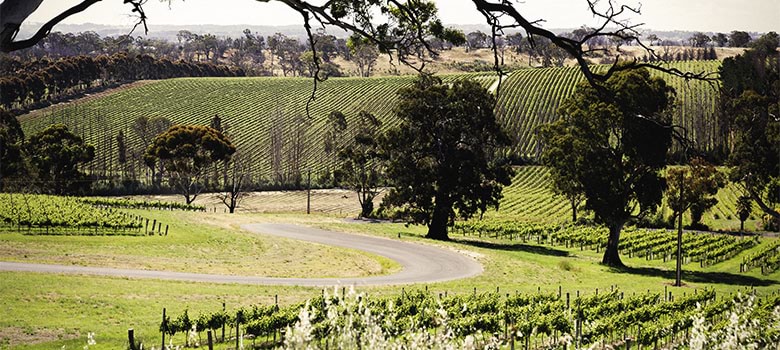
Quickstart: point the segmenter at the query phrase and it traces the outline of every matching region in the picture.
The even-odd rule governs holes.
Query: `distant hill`
[[[393,113],[398,89],[409,85],[414,78],[410,76],[370,78],[331,78],[318,86],[317,99],[310,104],[310,118],[306,116],[306,104],[312,90],[312,81],[307,78],[189,78],[154,81],[117,92],[19,117],[27,135],[52,123],[64,123],[97,147],[97,158],[90,167],[94,171],[119,172],[115,139],[120,130],[127,136],[130,148],[140,148],[140,143],[131,130],[131,124],[138,116],[165,117],[176,123],[208,124],[213,115],[219,115],[239,149],[249,154],[253,160],[254,180],[273,178],[275,173],[292,171],[290,163],[294,157],[301,171],[311,169],[314,175],[332,165],[332,160],[323,152],[323,138],[327,114],[335,110],[343,112],[352,121],[361,109],[374,113],[389,127],[397,123]],[[496,109],[499,119],[506,127],[514,143],[512,152],[515,157],[535,158],[540,150],[535,130],[539,125],[558,119],[557,109],[560,103],[574,91],[575,85],[584,79],[576,67],[563,68],[523,69],[512,72],[503,82]],[[717,88],[706,83],[669,77],[668,82],[677,89],[678,106],[675,112],[675,122],[683,126],[704,148],[711,147],[717,138],[715,116]],[[496,75],[492,72],[446,75],[445,80],[476,78],[486,87],[495,87]],[[720,63],[716,61],[675,63],[671,65],[685,71],[716,71]],[[270,138],[275,132],[287,142],[281,151],[282,164],[273,169]],[[293,142],[302,147],[299,155],[292,154]],[[145,167],[138,163],[136,168],[141,174]]]
[[[200,34],[208,33],[224,37],[241,37],[244,29],[248,29],[263,36],[267,36],[279,33],[289,36],[299,38],[305,37],[305,31],[302,25],[270,26],[247,24],[225,25],[176,25],[149,23],[149,37],[165,39],[171,41],[176,41],[176,34],[181,30],[186,30]],[[54,31],[75,33],[93,31],[103,36],[116,36],[128,34],[131,28],[126,26],[117,26],[88,23],[84,24],[60,24],[55,27]],[[644,35],[655,34],[662,39],[676,41],[685,41],[693,35],[694,31],[661,31],[650,29],[643,29]],[[486,33],[490,33],[490,28],[483,24],[447,24],[468,33],[479,30]],[[37,30],[39,24],[32,24],[23,26],[18,37],[28,37],[33,34],[33,30]],[[330,28],[330,34],[344,38],[348,36],[347,32]],[[552,28],[548,30],[556,33],[570,32],[577,28]],[[137,29],[133,36],[144,36],[142,29]],[[760,33],[750,33],[754,38],[760,36]],[[709,36],[715,33],[707,32]]]

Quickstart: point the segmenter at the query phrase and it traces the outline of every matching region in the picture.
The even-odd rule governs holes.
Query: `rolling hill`
[[[383,120],[385,128],[396,124],[393,114],[398,89],[412,83],[413,76],[371,78],[332,78],[318,85],[315,101],[311,101],[308,116],[305,109],[314,85],[309,78],[185,78],[155,81],[92,98],[20,117],[24,130],[28,135],[53,123],[63,123],[97,147],[96,159],[88,168],[95,174],[120,174],[115,138],[121,130],[127,136],[130,150],[142,151],[141,141],[131,130],[132,121],[141,116],[169,118],[173,123],[208,124],[213,115],[219,115],[238,148],[252,159],[254,181],[273,179],[275,174],[283,173],[289,179],[292,172],[319,174],[330,163],[323,150],[326,115],[335,110],[343,112],[350,122],[362,109],[371,112]],[[582,75],[576,67],[515,70],[502,80],[496,107],[497,116],[506,127],[514,142],[513,151],[516,156],[532,158],[538,154],[539,147],[535,134],[537,126],[557,119],[557,110],[560,103],[573,92]],[[687,128],[696,140],[706,149],[716,142],[715,110],[717,94],[716,86],[701,81],[687,81],[666,76],[669,83],[677,89],[677,107],[675,111],[675,122]],[[487,88],[496,88],[497,76],[491,72],[442,76],[445,81],[469,78],[477,79]],[[676,62],[670,66],[685,71],[717,71],[719,61]],[[272,166],[270,147],[272,133],[282,136],[284,143],[282,165]],[[300,157],[294,170],[291,161],[296,151]],[[135,163],[141,175],[145,166]]]

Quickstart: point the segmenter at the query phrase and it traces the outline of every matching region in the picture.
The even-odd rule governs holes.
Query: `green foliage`
[[[142,235],[143,218],[127,214],[121,211],[111,208],[98,208],[85,202],[80,198],[45,195],[17,194],[0,194],[0,222],[11,229],[22,230],[32,233],[63,234],[74,235],[113,235],[117,234]]]
[[[703,214],[717,204],[717,198],[714,197],[720,189],[726,185],[726,177],[714,167],[701,158],[694,158],[688,167],[684,168],[670,168],[666,174],[667,182],[666,196],[669,205],[672,209],[674,213],[674,218],[683,213],[689,209],[691,210],[691,226],[696,227],[699,225]]]
[[[457,81],[450,86],[442,84],[440,79],[430,76],[422,76],[412,87],[399,90],[400,100],[396,113],[401,125],[388,130],[380,145],[387,160],[387,173],[394,186],[383,201],[383,206],[400,208],[398,213],[411,223],[428,225],[428,238],[447,239],[447,227],[456,216],[468,218],[498,204],[503,186],[510,184],[512,169],[496,154],[508,144],[508,138],[496,121],[493,112],[494,97],[476,82],[468,80]]]
[[[358,114],[358,123],[353,130],[350,141],[339,151],[338,157],[343,162],[339,174],[339,182],[357,193],[361,209],[360,217],[372,217],[374,209],[373,200],[380,192],[379,187],[383,181],[384,165],[379,155],[379,143],[381,122],[375,116],[370,113],[363,111]],[[342,124],[344,130],[347,124]]]
[[[236,311],[246,319],[241,324],[247,333],[256,337],[267,336],[286,329],[285,348],[327,348],[324,344],[350,347],[351,342],[357,342],[367,348],[376,347],[380,344],[397,344],[417,348],[424,339],[451,342],[463,348],[471,340],[482,338],[498,347],[517,342],[529,344],[543,343],[558,344],[576,343],[592,347],[604,343],[612,343],[617,336],[630,336],[635,345],[673,347],[698,335],[691,330],[697,317],[714,324],[741,310],[740,306],[746,298],[741,295],[724,298],[708,289],[676,294],[673,298],[650,292],[629,296],[618,290],[576,296],[553,293],[518,293],[502,295],[498,293],[476,293],[438,297],[426,292],[415,290],[392,296],[378,297],[350,291],[344,295],[325,295],[309,300],[305,303],[282,307],[260,305]],[[758,334],[767,345],[779,338],[776,332],[768,330],[773,321],[773,313],[780,304],[780,297],[768,295],[761,298],[750,296],[754,301],[747,317],[754,318],[765,331]],[[212,314],[201,314],[198,319],[217,321],[210,329],[225,321],[222,311]],[[179,320],[188,314],[186,310],[168,327],[180,329]],[[426,348],[442,344],[427,344]],[[206,328],[197,327],[199,332]],[[719,327],[710,331],[717,332]]]
[[[20,180],[24,170],[24,164],[22,154],[22,147],[24,140],[24,134],[18,121],[14,115],[9,112],[4,110],[0,110],[0,190],[4,187],[6,178],[10,178]]]
[[[741,225],[740,229],[744,231],[744,223],[750,216],[752,212],[752,204],[753,200],[751,196],[743,195],[738,198],[737,203],[736,211],[740,221]]]
[[[733,136],[733,149],[728,162],[732,166],[731,177],[732,181],[741,182],[752,198],[764,212],[776,218],[780,218],[780,214],[766,203],[780,195],[772,192],[778,189],[770,185],[780,177],[780,121],[777,117],[780,113],[780,53],[777,49],[778,35],[772,31],[756,41],[752,48],[735,57],[724,60],[720,73],[723,83],[721,95],[723,107],[722,120]]]
[[[622,265],[618,255],[617,247],[621,228],[634,214],[636,204],[639,208],[640,216],[650,212],[660,203],[663,190],[663,180],[658,172],[666,166],[666,156],[672,141],[670,119],[667,108],[672,105],[674,90],[659,78],[651,78],[647,70],[640,69],[619,72],[612,76],[600,90],[583,83],[572,97],[564,103],[560,112],[564,115],[562,119],[542,128],[540,133],[545,145],[542,157],[543,162],[559,173],[554,179],[574,183],[581,188],[586,199],[586,207],[594,212],[596,220],[610,228],[610,242],[605,252],[603,263],[616,266]]]
[[[155,137],[144,155],[148,166],[153,167],[159,161],[163,163],[169,177],[170,182],[185,196],[186,204],[191,204],[200,192],[202,188],[201,181],[213,163],[229,159],[236,149],[230,140],[220,132],[210,127],[199,125],[175,125],[166,132]]]
[[[72,194],[82,192],[89,188],[90,184],[88,176],[79,170],[78,166],[94,159],[95,149],[92,145],[84,143],[82,138],[70,132],[64,124],[54,124],[39,132],[32,135],[25,144],[25,152],[29,160],[31,171],[41,191],[48,193],[63,194]]]

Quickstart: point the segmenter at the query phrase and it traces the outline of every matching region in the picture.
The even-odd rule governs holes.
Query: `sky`
[[[645,23],[641,28],[656,30],[677,30],[719,32],[729,32],[733,30],[756,32],[780,31],[780,0],[644,0],[641,4],[641,16],[629,16],[631,23]],[[303,24],[300,15],[277,2],[262,2],[251,0],[149,0],[144,7],[146,11],[151,34],[155,24],[191,25],[196,24],[239,25],[280,25]],[[544,28],[575,28],[584,25],[594,25],[598,24],[589,12],[586,0],[522,0],[515,5],[529,20],[545,19]],[[80,14],[68,18],[63,23],[80,24],[88,23],[132,26],[134,22],[129,6],[122,4],[122,0],[103,0]],[[484,20],[469,0],[436,0],[440,17],[445,24],[483,24]],[[26,22],[41,23],[80,1],[74,0],[44,0],[43,4]],[[641,3],[636,0],[616,0],[620,4],[636,6]]]

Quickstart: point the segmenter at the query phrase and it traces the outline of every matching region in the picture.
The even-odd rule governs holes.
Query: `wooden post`
[[[310,208],[311,190],[311,172],[312,171],[308,170],[307,175],[307,214],[310,214]]]
[[[208,330],[207,333],[208,344],[208,348],[209,350],[213,350],[213,341],[212,330]]]
[[[679,195],[680,205],[678,209],[679,211],[678,225],[677,244],[676,271],[676,275],[675,286],[679,287],[682,286],[681,281],[682,269],[681,264],[682,266],[681,254],[682,256],[682,229],[683,213],[684,205],[682,201],[683,200],[684,182],[683,172],[681,170],[679,177],[679,191],[680,191]]]
[[[235,349],[238,350],[240,350],[239,346],[240,336],[240,318],[238,317],[236,317],[236,345]]]
[[[135,348],[134,330],[133,328],[129,328],[128,331],[128,335],[129,349],[132,350],[139,350]]]
[[[163,328],[162,335],[162,343],[161,349],[165,349],[165,330],[167,329],[166,320],[166,310],[167,309],[163,308],[162,322],[164,326]]]
[[[166,223],[165,236],[169,235],[168,234],[168,229],[169,227]]]
[[[223,320],[222,327],[222,337],[221,335],[222,342],[225,342],[225,323]],[[225,314],[226,309],[224,300],[222,304],[223,308],[223,314]]]

